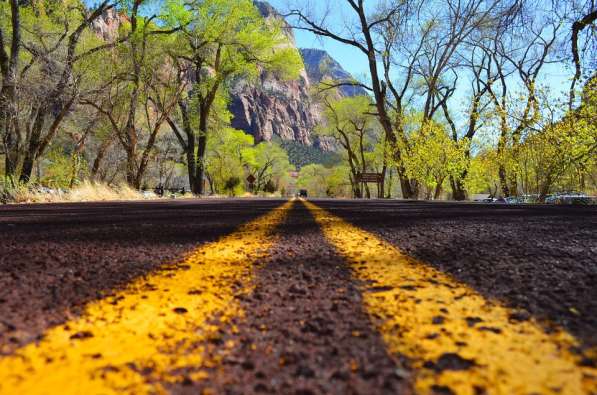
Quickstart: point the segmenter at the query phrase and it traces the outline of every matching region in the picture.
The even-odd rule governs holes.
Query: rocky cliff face
[[[111,8],[98,17],[92,24],[92,28],[95,33],[104,40],[110,42],[114,41],[118,35],[118,30],[122,23],[125,22],[126,18],[123,14],[119,14],[115,8]]]
[[[323,50],[311,49],[301,49],[300,52],[303,57],[305,68],[301,70],[299,79],[292,81],[284,81],[270,73],[264,72],[257,80],[250,84],[242,80],[237,81],[233,86],[230,109],[233,115],[232,127],[241,129],[254,136],[256,141],[270,141],[275,134],[284,140],[292,140],[307,145],[314,145],[326,149],[331,148],[328,143],[320,141],[312,135],[314,127],[320,122],[321,112],[313,97],[312,87],[325,79],[332,79],[345,81],[352,80],[352,76],[343,69],[339,63]],[[282,18],[273,7],[266,2],[255,0],[255,4],[265,18]],[[342,95],[347,96],[366,94],[362,88],[354,87],[344,87],[340,90]],[[289,45],[295,46],[295,40],[291,29],[286,24],[286,33],[289,39]]]
[[[313,85],[325,81],[351,82],[354,78],[351,74],[344,70],[341,65],[324,50],[316,49],[311,49],[301,48],[300,52],[302,56],[308,77]],[[350,96],[367,95],[366,91],[362,88],[358,86],[350,86],[346,85],[339,88],[339,92],[341,96]]]
[[[285,140],[293,140],[309,146],[314,143],[311,133],[319,118],[319,113],[313,103],[309,93],[310,85],[306,73],[302,72],[300,79],[293,81],[284,81],[269,73],[263,73],[258,80],[249,85],[246,81],[238,81],[233,88],[230,109],[233,115],[232,126],[237,129],[241,129],[254,136],[256,141],[270,141],[275,134]]]
[[[239,80],[232,86],[230,110],[233,114],[232,123],[233,128],[241,129],[254,136],[256,141],[270,141],[275,134],[284,140],[296,141],[306,145],[311,145],[317,142],[312,138],[311,133],[319,118],[319,113],[311,98],[309,77],[305,69],[301,69],[298,80],[286,81],[281,79],[272,73],[263,72],[256,81],[249,84],[246,80]],[[262,1],[253,1],[265,19],[283,19],[269,3]],[[285,33],[289,40],[289,45],[295,48],[295,40],[291,28],[285,23]]]

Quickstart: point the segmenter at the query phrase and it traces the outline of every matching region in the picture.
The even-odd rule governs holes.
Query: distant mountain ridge
[[[351,74],[344,70],[340,63],[330,56],[328,52],[320,49],[306,48],[301,48],[300,52],[304,62],[308,76],[312,82],[314,81],[318,83],[325,80],[332,80],[342,82],[351,82],[355,79]],[[343,96],[351,96],[366,95],[367,93],[362,87],[358,86],[343,85],[339,88],[340,92]]]

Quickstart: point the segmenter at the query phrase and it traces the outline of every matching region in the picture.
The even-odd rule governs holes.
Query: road
[[[597,210],[593,207],[516,206],[386,201],[312,200],[206,200],[42,205],[0,207],[0,394],[108,394],[112,393],[233,394],[264,393],[297,394],[597,394]]]

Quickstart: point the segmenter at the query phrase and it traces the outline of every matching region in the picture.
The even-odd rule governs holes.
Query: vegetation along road
[[[3,206],[0,212],[0,394],[198,394],[239,394],[262,393],[297,394],[597,394],[597,237],[596,208],[346,200],[211,200]]]

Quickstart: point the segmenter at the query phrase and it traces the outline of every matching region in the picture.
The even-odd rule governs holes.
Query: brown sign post
[[[357,173],[356,178],[357,182],[361,183],[361,188],[362,194],[365,190],[364,185],[367,183],[377,183],[378,195],[381,190],[381,186],[384,181],[384,177],[382,173],[369,173],[363,172],[365,173]]]

